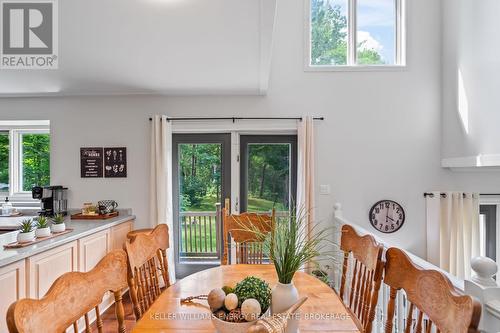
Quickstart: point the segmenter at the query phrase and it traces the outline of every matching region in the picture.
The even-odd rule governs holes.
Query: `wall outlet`
[[[323,195],[329,195],[331,193],[330,186],[331,185],[320,185],[320,194]]]

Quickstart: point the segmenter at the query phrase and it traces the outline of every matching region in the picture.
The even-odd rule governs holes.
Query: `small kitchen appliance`
[[[67,192],[68,188],[61,186],[48,186],[46,187],[33,187],[32,191],[32,195],[33,199],[37,199],[41,200],[41,208],[42,210],[38,213],[42,216],[52,217],[57,214],[68,215],[67,196]]]

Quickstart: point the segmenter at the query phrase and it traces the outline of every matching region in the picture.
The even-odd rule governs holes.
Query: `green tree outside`
[[[22,157],[23,183],[22,191],[31,191],[33,186],[48,186],[50,183],[50,134],[22,134]],[[0,133],[0,185],[0,191],[5,192],[9,192],[10,170],[9,170],[10,140],[9,133]]]
[[[50,134],[22,134],[23,164],[23,191],[31,191],[33,186],[46,186],[50,185]]]
[[[339,5],[335,5],[327,0],[311,0],[311,65],[347,65],[347,18]],[[385,63],[380,54],[374,49],[369,49],[364,45],[367,41],[360,41],[357,46],[357,60],[358,64],[371,65]]]
[[[8,192],[9,190],[9,151],[9,137],[8,133],[0,133],[0,192]]]
[[[179,151],[180,212],[193,211],[215,211],[215,203],[222,201],[221,194],[221,146],[217,144],[180,144]],[[274,208],[285,211],[289,205],[289,186],[290,181],[289,170],[290,146],[286,144],[267,145],[263,144],[250,144],[248,151],[248,201],[247,205],[249,211],[268,211]]]

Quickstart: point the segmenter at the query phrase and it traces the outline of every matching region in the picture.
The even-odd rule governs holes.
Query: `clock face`
[[[385,233],[391,233],[395,232],[400,229],[403,225],[405,220],[405,213],[401,205],[394,201],[390,200],[382,200],[373,205],[374,206],[370,209],[369,216],[370,222],[373,227],[379,231]]]

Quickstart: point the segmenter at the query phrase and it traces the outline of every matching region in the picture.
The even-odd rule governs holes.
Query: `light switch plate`
[[[329,195],[331,193],[330,189],[330,185],[320,185],[320,194],[323,195]]]

